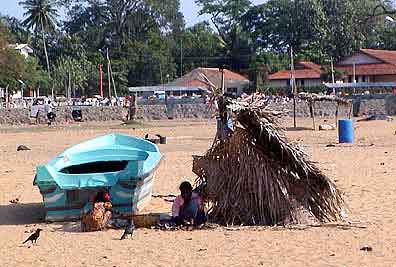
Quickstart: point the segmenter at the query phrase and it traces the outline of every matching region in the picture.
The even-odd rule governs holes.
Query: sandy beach
[[[138,229],[135,233],[133,240],[119,240],[123,230],[110,230],[102,232],[81,233],[77,222],[57,223],[47,223],[42,220],[43,216],[42,198],[37,187],[32,185],[36,165],[44,163],[73,144],[107,133],[118,132],[142,137],[147,133],[168,136],[168,144],[159,146],[164,158],[156,174],[153,195],[177,194],[180,182],[184,180],[194,181],[195,177],[192,171],[192,155],[202,155],[213,141],[216,125],[212,122],[153,122],[138,127],[122,126],[118,123],[100,125],[86,124],[50,128],[44,127],[0,128],[0,230],[0,266],[199,266],[396,266],[396,238],[395,221],[396,185],[395,181],[396,167],[393,161],[396,156],[396,122],[376,121],[355,123],[355,144],[326,147],[329,143],[337,143],[337,131],[322,132],[310,130],[311,120],[299,118],[298,123],[301,128],[295,130],[289,129],[285,132],[289,139],[300,143],[311,157],[344,193],[344,197],[349,208],[348,220],[361,227],[298,227],[286,228],[280,227],[242,228],[237,231],[222,227],[196,231],[162,231],[147,229]],[[161,198],[153,198],[144,212],[170,212],[171,203]],[[36,246],[21,245],[30,233],[24,233],[39,227],[44,230]],[[16,147],[22,144],[28,146],[32,150],[16,152]],[[372,247],[371,253],[359,250],[366,245]],[[20,204],[10,204],[10,199],[20,198]],[[286,121],[283,126],[290,127],[292,121]]]

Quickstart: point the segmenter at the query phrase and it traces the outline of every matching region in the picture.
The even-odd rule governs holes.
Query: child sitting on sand
[[[172,209],[172,217],[174,221],[177,225],[191,225],[198,226],[206,222],[206,215],[203,208],[201,197],[197,193],[193,192],[192,186],[189,182],[185,181],[179,187],[181,194],[177,196],[173,204]]]
[[[111,210],[112,206],[110,200],[110,195],[106,192],[99,192],[93,200],[93,209],[87,214],[83,214],[81,222],[81,227],[83,232],[97,231],[104,230],[109,224],[112,214]]]

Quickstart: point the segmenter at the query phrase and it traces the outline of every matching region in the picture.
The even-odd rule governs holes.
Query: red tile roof
[[[302,61],[298,63],[298,64],[303,66],[308,69],[311,69],[321,72],[321,66],[312,62],[306,61]]]
[[[356,64],[355,67],[355,74],[358,75],[389,75],[396,74],[396,65],[384,63],[380,64]],[[337,66],[336,69],[345,72],[345,74],[349,75],[353,75],[353,65],[349,65],[345,66]]]
[[[188,87],[204,87],[204,88],[208,87],[208,83],[205,82],[197,79],[192,79],[194,80],[180,80],[175,82],[175,85],[179,86]]]
[[[396,75],[396,51],[387,50],[371,49],[360,49],[360,52],[363,53],[380,61],[384,63],[364,64],[355,64],[355,75]],[[320,66],[311,62],[303,61],[296,64],[296,69],[294,75],[296,79],[320,79]],[[269,80],[283,80],[290,79],[291,75],[291,70],[282,70],[273,74],[269,75]],[[340,65],[335,68],[342,71],[347,75],[353,75],[353,65]],[[302,66],[304,69],[298,69],[298,66]]]
[[[197,68],[186,74],[182,77],[177,79],[169,84],[171,85],[184,86],[188,87],[195,86],[209,88],[211,83],[217,87],[221,87],[221,78],[222,74],[219,68]],[[224,68],[224,72],[225,84],[227,86],[231,86],[232,84],[236,84],[240,83],[244,84],[249,83],[248,79],[240,74],[231,71]],[[206,80],[208,78],[209,82]]]
[[[297,67],[294,71],[294,75],[295,79],[320,79],[320,66],[312,62],[303,61],[296,64],[296,66]],[[277,72],[270,75],[269,75],[268,79],[271,80],[283,80],[290,79],[291,75],[291,71],[289,70],[282,70]],[[304,69],[298,69],[298,66],[300,66]]]
[[[199,71],[203,73],[210,79],[211,77],[216,78],[221,78],[221,72],[219,68],[198,68]],[[236,73],[226,69],[224,69],[224,75],[226,80],[232,80],[247,81],[249,80],[245,77],[238,73]]]
[[[377,59],[385,63],[396,65],[396,51],[389,50],[371,49],[360,49],[360,52]]]

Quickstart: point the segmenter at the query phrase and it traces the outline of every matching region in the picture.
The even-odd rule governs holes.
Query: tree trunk
[[[44,52],[45,54],[47,67],[48,77],[51,78],[50,73],[49,59],[48,56],[46,44],[45,35],[44,25],[42,19],[40,19],[41,25],[42,36]]]

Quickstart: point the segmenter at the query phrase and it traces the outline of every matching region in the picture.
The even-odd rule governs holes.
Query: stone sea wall
[[[142,105],[138,107],[137,115],[137,119],[148,121],[153,120],[180,119],[205,119],[210,118],[211,114],[206,104],[176,104],[174,105]],[[87,107],[81,107],[83,117],[83,121],[120,121],[127,117],[127,108],[117,106],[117,107]],[[0,109],[0,125],[15,125],[30,124],[36,120],[30,118],[30,109],[16,108],[10,109]],[[56,123],[61,124],[71,122],[73,121],[72,114],[72,107],[64,106],[60,107],[55,107],[54,111],[56,114]],[[39,123],[46,123],[45,114],[41,113],[39,115]]]
[[[155,120],[178,119],[208,119],[214,115],[205,104],[177,104],[165,105],[161,105],[141,105],[138,107],[137,118],[145,121]],[[361,116],[377,114],[386,115],[396,115],[396,96],[392,95],[384,95],[380,96],[361,96],[353,98],[353,114]],[[121,121],[126,117],[127,109],[122,107],[82,107],[83,121]],[[30,109],[0,109],[0,125],[19,125],[31,123],[30,114]],[[336,106],[333,102],[317,102],[314,107],[315,115],[319,117],[331,117],[335,116]],[[56,107],[55,110],[57,116],[56,123],[61,124],[73,121],[71,113],[72,107]],[[310,117],[309,107],[305,102],[297,102],[296,109],[296,113],[298,117]],[[286,111],[289,116],[293,115],[293,103],[290,102],[282,104],[270,104],[273,109],[281,111]],[[350,109],[345,107],[339,107],[339,118],[348,116]],[[47,121],[42,113],[39,117],[40,124]]]

